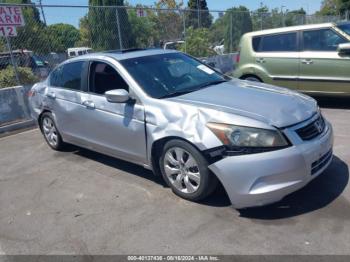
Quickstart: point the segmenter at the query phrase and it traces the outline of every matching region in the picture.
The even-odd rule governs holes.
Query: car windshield
[[[122,64],[148,95],[154,98],[162,98],[179,95],[195,91],[206,87],[226,81],[228,80],[222,75],[216,72],[207,66],[192,58],[182,53],[167,53],[169,54],[164,54],[127,59],[121,61]]]
[[[347,24],[342,24],[338,25],[338,28],[345,32],[346,33],[350,36],[350,23],[345,23]]]

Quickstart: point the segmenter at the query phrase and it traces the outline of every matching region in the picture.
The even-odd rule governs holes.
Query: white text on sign
[[[14,26],[0,26],[0,37],[10,37],[17,36],[17,34],[16,27]]]
[[[0,6],[0,26],[21,26],[25,25],[21,8],[16,6]]]

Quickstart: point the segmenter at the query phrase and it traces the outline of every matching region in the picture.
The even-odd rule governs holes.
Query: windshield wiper
[[[170,93],[163,96],[159,97],[160,99],[173,97],[182,95],[193,92],[200,90],[206,87],[213,86],[211,85],[216,85],[225,82],[227,82],[227,80],[218,80],[216,81],[206,82],[200,85],[193,89],[187,90],[181,90]]]

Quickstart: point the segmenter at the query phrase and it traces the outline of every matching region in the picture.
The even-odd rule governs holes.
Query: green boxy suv
[[[263,82],[275,85],[296,89],[302,92],[331,95],[350,95],[350,22],[337,24],[331,23],[312,25],[307,25],[274,29],[248,33],[242,36],[240,43],[240,51],[237,57],[236,71],[234,72],[234,76],[241,79]]]

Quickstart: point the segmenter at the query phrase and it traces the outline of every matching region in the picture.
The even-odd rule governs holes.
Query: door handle
[[[256,61],[258,63],[265,63],[266,62],[264,58],[257,58]]]
[[[309,59],[304,59],[303,61],[302,59],[302,64],[310,65],[314,63],[313,60]]]
[[[89,109],[94,109],[95,108],[95,104],[90,100],[85,100],[87,101],[83,101],[82,104],[84,106]]]
[[[47,98],[48,97],[52,99],[55,99],[56,97],[56,96],[54,92],[48,92],[47,94]]]

